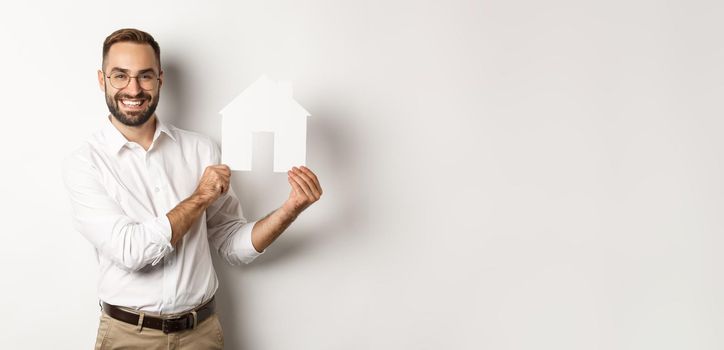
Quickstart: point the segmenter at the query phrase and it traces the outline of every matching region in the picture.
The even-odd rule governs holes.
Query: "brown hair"
[[[103,65],[105,65],[105,60],[111,46],[116,43],[123,42],[131,42],[150,45],[154,51],[160,69],[160,49],[159,45],[151,35],[141,30],[130,28],[125,28],[117,30],[109,35],[105,40],[103,44]]]

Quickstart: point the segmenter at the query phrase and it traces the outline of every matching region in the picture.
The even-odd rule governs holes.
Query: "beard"
[[[121,123],[128,126],[137,126],[142,125],[150,119],[150,118],[155,112],[159,100],[158,95],[154,98],[143,90],[134,96],[118,93],[113,97],[106,92],[106,103],[111,114]],[[143,99],[147,101],[147,106],[143,111],[122,112],[118,105],[122,103],[120,99]]]

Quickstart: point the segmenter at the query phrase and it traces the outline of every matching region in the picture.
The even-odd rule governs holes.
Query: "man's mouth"
[[[144,108],[145,107],[145,103],[148,99],[120,99],[121,104],[126,108],[128,109],[135,110],[139,110]]]

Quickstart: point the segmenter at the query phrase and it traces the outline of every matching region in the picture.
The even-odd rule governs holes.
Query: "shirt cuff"
[[[158,248],[156,256],[150,265],[154,266],[163,259],[163,257],[174,250],[173,246],[171,245],[172,231],[171,222],[165,214],[145,222],[147,227],[157,234],[160,238],[158,242]]]
[[[260,252],[253,246],[252,239],[252,231],[257,221],[253,221],[244,225],[240,228],[235,240],[234,245],[234,251],[237,252],[241,259],[245,264],[249,263],[265,252],[265,251]]]

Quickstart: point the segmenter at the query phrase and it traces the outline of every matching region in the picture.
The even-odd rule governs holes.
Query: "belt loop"
[[[144,314],[142,311],[139,315],[139,317],[137,327],[137,331],[140,332],[142,331],[143,327]]]
[[[197,327],[197,323],[198,317],[197,319],[197,314],[196,310],[192,310],[191,313],[193,316],[193,328],[191,329],[195,329]]]

